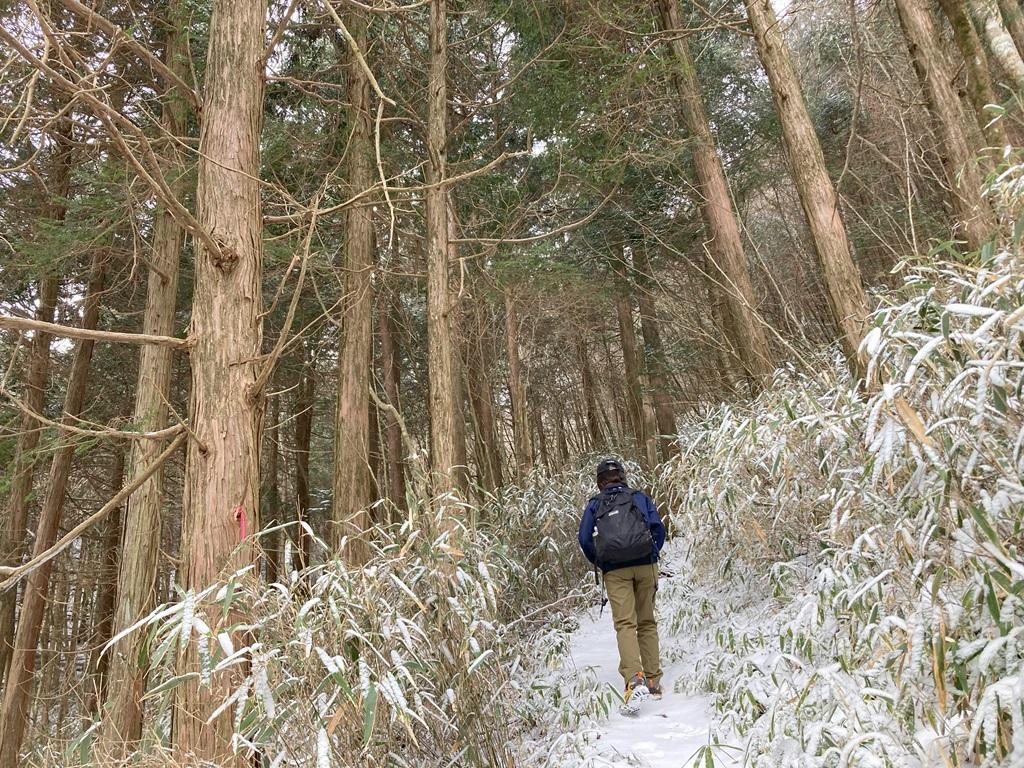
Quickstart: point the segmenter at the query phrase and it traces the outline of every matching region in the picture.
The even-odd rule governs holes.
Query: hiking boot
[[[660,681],[656,682],[647,682],[647,687],[652,698],[656,700],[661,700],[663,697],[663,689]]]
[[[645,679],[642,673],[637,673],[627,682],[624,693],[622,710],[623,714],[636,714],[639,710],[642,703],[651,695]]]

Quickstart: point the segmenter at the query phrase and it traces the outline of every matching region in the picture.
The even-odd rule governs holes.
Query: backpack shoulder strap
[[[595,511],[595,518],[601,518],[615,509],[635,505],[633,495],[628,488],[615,491],[611,493],[600,493],[598,507]]]

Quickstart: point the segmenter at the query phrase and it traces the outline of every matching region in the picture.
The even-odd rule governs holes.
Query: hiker
[[[629,487],[623,465],[615,459],[604,459],[596,467],[596,478],[599,494],[590,499],[583,513],[579,530],[579,543],[587,559],[602,571],[616,633],[619,658],[619,671],[625,682],[623,713],[635,714],[643,700],[650,696],[660,700],[662,693],[659,642],[655,616],[655,598],[658,580],[658,558],[665,539],[665,529],[652,499],[644,493]]]

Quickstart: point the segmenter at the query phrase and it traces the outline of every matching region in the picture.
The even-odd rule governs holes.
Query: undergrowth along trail
[[[744,737],[747,764],[754,766],[1008,765],[1024,759],[1024,677],[1021,672],[1024,566],[1021,561],[1024,443],[1021,395],[1024,384],[1024,274],[1018,231],[1000,250],[990,248],[961,263],[927,261],[906,266],[904,288],[885,298],[865,343],[873,369],[886,382],[870,397],[852,391],[837,364],[827,375],[778,374],[773,385],[750,405],[724,406],[708,418],[688,422],[680,433],[681,456],[659,470],[657,487],[677,512],[674,523],[691,542],[692,579],[715,587],[723,597],[705,599],[700,626],[683,616],[676,627],[707,634],[715,649],[698,664],[694,686],[713,693],[722,721]]]
[[[652,484],[684,551],[681,573],[660,592],[661,632],[671,661],[689,660],[694,669],[675,684],[677,692],[710,695],[718,722],[708,734],[737,750],[704,751],[697,766],[734,760],[755,768],[1010,766],[1024,762],[1024,676],[1021,634],[1024,629],[1024,481],[1024,265],[1020,224],[977,252],[952,259],[948,250],[901,265],[902,287],[883,295],[864,344],[873,380],[881,383],[869,395],[852,387],[840,359],[820,356],[815,374],[782,370],[753,402],[727,404],[684,421],[678,438],[681,454],[655,471]],[[1019,212],[1024,168],[1011,164],[990,192],[1006,211]],[[571,765],[616,764],[590,762],[584,751]]]

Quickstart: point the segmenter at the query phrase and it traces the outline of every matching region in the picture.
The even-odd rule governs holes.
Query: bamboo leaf
[[[149,698],[171,690],[184,683],[190,680],[199,679],[200,675],[199,672],[190,672],[172,677],[162,683],[149,691],[144,698]]]
[[[377,705],[377,690],[375,685],[371,681],[363,706],[363,747],[368,745],[371,737],[376,717]]]

